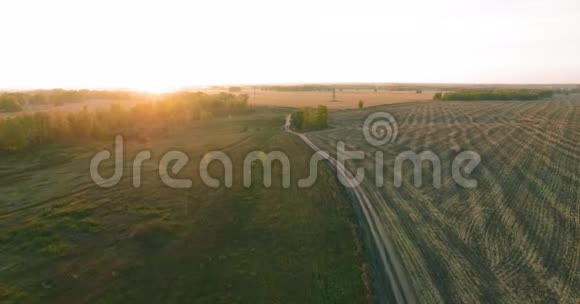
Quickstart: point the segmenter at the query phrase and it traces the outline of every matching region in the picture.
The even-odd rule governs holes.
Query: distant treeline
[[[152,135],[174,128],[178,128],[198,120],[204,120],[219,116],[242,114],[250,110],[247,95],[235,95],[224,93],[213,95],[209,95],[201,93],[175,93],[162,96],[159,101],[139,103],[128,109],[123,107],[118,103],[106,108],[100,108],[90,111],[86,109],[78,112],[66,112],[58,110],[20,115],[12,118],[0,119],[0,150],[7,151],[17,151],[22,150],[30,146],[51,143],[64,143],[100,139],[108,139],[117,134],[121,134],[131,137],[145,139]]]
[[[114,100],[142,98],[144,96],[135,92],[123,91],[88,90],[72,90],[54,89],[52,90],[39,90],[20,92],[6,92],[0,93],[0,100],[10,100],[21,105],[43,105],[47,104],[54,105],[64,105],[62,104],[81,102],[91,99],[105,99]]]
[[[534,90],[522,89],[520,90],[462,90],[453,92],[441,93],[436,93],[434,96],[434,100],[452,100],[456,101],[467,100],[536,100],[544,98],[548,98],[553,96],[553,91],[549,90]]]
[[[305,131],[312,130],[323,129],[328,127],[328,111],[327,107],[323,105],[319,105],[317,108],[305,107],[300,111],[294,112],[291,116],[291,126],[296,129]]]

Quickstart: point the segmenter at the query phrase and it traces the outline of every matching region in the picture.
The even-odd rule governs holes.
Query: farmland
[[[0,304],[528,304],[580,304],[580,0],[526,1],[427,1],[232,1],[24,1],[0,1]]]
[[[301,90],[291,91],[265,90],[260,88],[248,87],[242,87],[240,92],[249,95],[249,103],[253,105],[264,106],[293,107],[291,108],[314,107],[318,105],[324,105],[331,109],[352,109],[358,107],[358,102],[362,100],[365,106],[372,106],[397,103],[401,103],[432,100],[435,93],[442,91],[437,87],[428,87],[422,90],[418,93],[414,90],[405,89],[405,90],[395,88],[376,90],[364,88],[360,89],[356,87],[340,89],[339,85],[328,87],[331,88],[337,87],[334,101],[332,89],[308,91]],[[227,92],[227,90],[222,88],[201,90],[210,93]]]
[[[367,303],[369,298],[364,257],[355,237],[356,231],[349,203],[331,172],[321,166],[321,177],[313,187],[306,189],[281,189],[280,179],[275,177],[272,188],[262,186],[260,170],[256,170],[253,186],[248,189],[241,187],[242,158],[252,150],[282,150],[293,156],[292,168],[293,180],[307,176],[306,165],[311,152],[296,137],[280,130],[287,110],[257,109],[252,114],[201,121],[167,130],[144,141],[131,139],[126,142],[124,166],[130,168],[133,155],[144,149],[150,150],[154,158],[144,163],[142,188],[132,188],[130,173],[113,188],[99,188],[88,178],[89,159],[98,150],[111,148],[112,140],[85,142],[73,145],[49,144],[13,153],[0,152],[0,259],[0,303],[186,303]],[[212,150],[221,150],[229,154],[234,164],[234,187],[213,189],[201,184],[198,166],[202,154]],[[192,189],[172,189],[162,184],[157,173],[159,159],[164,152],[175,149],[183,151],[191,158],[189,164],[180,174],[193,180]],[[223,171],[217,164],[209,167],[213,176],[219,177]],[[273,175],[279,178],[281,168],[274,166]]]
[[[440,91],[431,90],[427,90],[417,93],[414,91],[381,91],[375,92],[372,90],[346,90],[336,92],[336,101],[332,101],[332,92],[321,92],[317,91],[311,92],[285,92],[254,90],[250,88],[243,88],[243,93],[249,95],[249,103],[254,106],[301,107],[324,105],[331,109],[352,109],[358,107],[358,102],[362,100],[365,106],[373,106],[385,104],[410,102],[417,101],[427,101],[432,99],[435,93]],[[107,99],[89,99],[84,101],[71,103],[67,103],[63,105],[44,104],[32,105],[24,105],[22,112],[0,112],[0,118],[12,117],[28,113],[32,113],[59,110],[57,111],[76,112],[85,109],[93,110],[117,104],[119,104],[126,108],[130,108],[145,101],[142,99],[129,99],[125,100]],[[227,90],[212,90],[208,89],[200,91],[212,94],[227,92]],[[149,97],[150,100],[155,100],[155,97]]]
[[[373,155],[379,149],[366,142],[361,131],[366,116],[379,110],[392,114],[398,123],[398,139],[379,148],[384,154],[385,181],[378,188],[372,179],[365,179],[363,186],[372,198],[375,209],[409,276],[420,303],[471,303],[475,302],[548,303],[575,303],[580,295],[578,270],[580,266],[579,234],[580,170],[580,95],[575,94],[541,101],[441,101],[387,105],[360,110],[331,112],[329,129],[309,133],[308,137],[324,150],[334,152],[339,141],[345,142],[348,150],[365,150],[366,160],[352,160],[347,163],[353,172],[356,167],[365,168],[367,176],[373,176],[375,166]],[[442,165],[442,186],[438,189],[431,185],[433,166],[423,166],[423,187],[414,187],[411,167],[404,167],[404,184],[399,188],[393,185],[394,158],[400,153],[409,150],[417,153],[428,150],[438,155]],[[451,162],[458,153],[467,149],[481,154],[481,163],[471,175],[479,183],[475,189],[466,189],[456,184],[450,174]]]
[[[102,99],[92,99],[86,101],[71,103],[60,105],[41,104],[39,105],[25,105],[22,107],[22,111],[16,112],[0,112],[0,119],[18,116],[24,114],[52,111],[73,112],[78,112],[84,109],[93,110],[109,107],[119,104],[126,108],[130,108],[145,101],[141,100],[124,100]]]
[[[580,94],[558,94],[551,98],[529,101],[480,101],[432,100],[434,92],[444,92],[448,88],[428,87],[421,90],[336,90],[336,101],[332,101],[332,91],[270,91],[241,87],[242,96],[181,93],[164,101],[87,101],[65,105],[67,120],[57,122],[50,112],[48,128],[36,128],[30,117],[43,118],[42,114],[12,118],[13,124],[0,125],[12,136],[14,124],[29,129],[21,134],[37,139],[38,131],[46,137],[0,152],[0,286],[0,299],[8,303],[116,303],[139,302],[170,303],[192,302],[207,303],[364,303],[392,298],[390,285],[409,286],[407,296],[421,303],[505,302],[510,303],[550,302],[573,303],[579,296],[580,251],[578,246],[580,187]],[[373,268],[373,248],[364,232],[364,217],[351,208],[353,194],[341,186],[330,166],[319,164],[319,178],[313,187],[297,189],[296,180],[307,175],[308,161],[313,152],[298,137],[281,129],[285,117],[301,107],[307,132],[303,134],[318,146],[334,155],[339,141],[345,142],[347,150],[364,150],[365,159],[347,161],[348,169],[364,168],[367,176],[374,176],[376,151],[384,151],[384,183],[378,187],[370,177],[362,185],[383,233],[379,236],[394,247],[388,262],[404,271],[404,282],[384,282]],[[153,159],[144,162],[142,188],[133,188],[129,171],[114,188],[99,188],[89,179],[89,161],[96,151],[110,149],[114,133],[127,135],[124,167],[128,172],[134,155],[143,150],[152,151]],[[243,157],[252,151],[284,151],[291,158],[291,189],[282,189],[281,166],[273,165],[273,188],[263,187],[259,169],[250,188],[242,187]],[[442,187],[431,186],[433,167],[423,166],[423,187],[414,187],[412,166],[404,166],[403,185],[397,188],[393,182],[395,156],[406,151],[433,151],[442,161]],[[234,166],[234,188],[210,188],[201,183],[198,164],[204,153],[220,149],[232,158]],[[397,140],[378,147],[366,143],[361,130],[366,117],[374,112],[389,112],[398,122]],[[169,150],[185,151],[191,161],[178,175],[193,180],[192,189],[172,189],[161,183],[158,173],[160,157]],[[456,184],[450,173],[451,162],[461,151],[476,151],[483,160],[470,176],[479,182],[472,190]],[[222,166],[210,166],[211,176],[223,177]],[[358,109],[358,100],[364,100],[364,108]]]
[[[126,91],[111,91],[101,90],[97,91],[85,90],[68,90],[56,89],[54,90],[37,90],[18,92],[20,91],[4,92],[0,91],[0,118],[16,116],[22,114],[40,112],[51,110],[58,110],[70,112],[79,111],[83,109],[88,109],[92,110],[100,107],[109,106],[118,103],[126,107],[130,107],[138,103],[152,99],[153,95]],[[16,106],[6,107],[7,104],[15,104]]]
[[[381,91],[375,92],[371,90],[346,90],[336,92],[336,101],[332,101],[332,92],[288,92],[266,91],[257,91],[255,97],[252,92],[247,92],[250,96],[250,103],[258,105],[271,105],[293,107],[315,106],[321,104],[325,105],[332,109],[349,109],[356,108],[359,100],[363,100],[366,106],[371,106],[384,104],[432,100],[435,91],[423,91],[421,94],[414,91]]]

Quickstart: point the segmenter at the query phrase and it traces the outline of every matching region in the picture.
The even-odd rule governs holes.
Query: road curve
[[[376,292],[378,303],[417,303],[416,296],[408,278],[407,274],[400,261],[391,242],[388,237],[386,229],[381,223],[380,219],[366,193],[364,188],[360,185],[356,185],[350,180],[353,176],[348,169],[334,158],[314,144],[310,139],[303,134],[290,130],[287,123],[285,129],[289,132],[296,135],[300,138],[310,147],[317,152],[321,152],[324,158],[328,160],[332,167],[336,170],[337,174],[342,175],[343,179],[349,183],[349,187],[361,209],[371,237],[377,252],[379,267],[378,271],[383,272],[384,276],[387,280],[393,295],[388,295],[384,292]]]

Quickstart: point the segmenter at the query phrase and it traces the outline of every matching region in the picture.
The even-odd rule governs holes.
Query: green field
[[[2,153],[0,160],[0,303],[360,303],[369,302],[364,259],[356,239],[356,229],[349,202],[332,173],[321,166],[322,176],[312,188],[297,190],[295,180],[307,176],[306,165],[311,152],[298,138],[280,130],[287,110],[261,109],[250,115],[196,122],[144,141],[129,141],[126,146],[124,179],[117,185],[107,189],[96,187],[89,177],[89,159],[95,151],[111,147],[113,140],[75,145],[52,145],[15,153]],[[255,173],[253,187],[244,189],[241,182],[241,163],[246,153],[257,149],[267,151],[280,149],[292,157],[292,188],[281,189],[280,180],[274,177],[273,188],[261,186],[261,175]],[[225,150],[234,161],[234,188],[209,189],[201,183],[197,168],[201,156],[209,150]],[[157,172],[158,160],[163,153],[175,149],[187,152],[191,163],[179,174],[193,178],[193,189],[173,189],[161,184]],[[139,189],[132,188],[130,166],[133,154],[143,149],[151,149],[154,158],[144,163],[143,186]],[[213,164],[210,168],[214,176],[220,175],[221,167]],[[275,165],[273,177],[280,176],[280,167]]]

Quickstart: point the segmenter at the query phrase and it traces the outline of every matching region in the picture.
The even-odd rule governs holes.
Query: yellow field
[[[345,109],[358,107],[359,100],[363,101],[365,107],[386,104],[431,100],[436,91],[423,91],[421,94],[414,91],[380,91],[375,92],[372,90],[345,90],[341,91],[337,90],[336,95],[337,101],[332,101],[332,92],[326,91],[317,91],[283,92],[277,91],[266,91],[246,89],[244,92],[250,96],[250,103],[256,105],[264,105],[293,107],[316,106],[322,104],[334,109]]]

